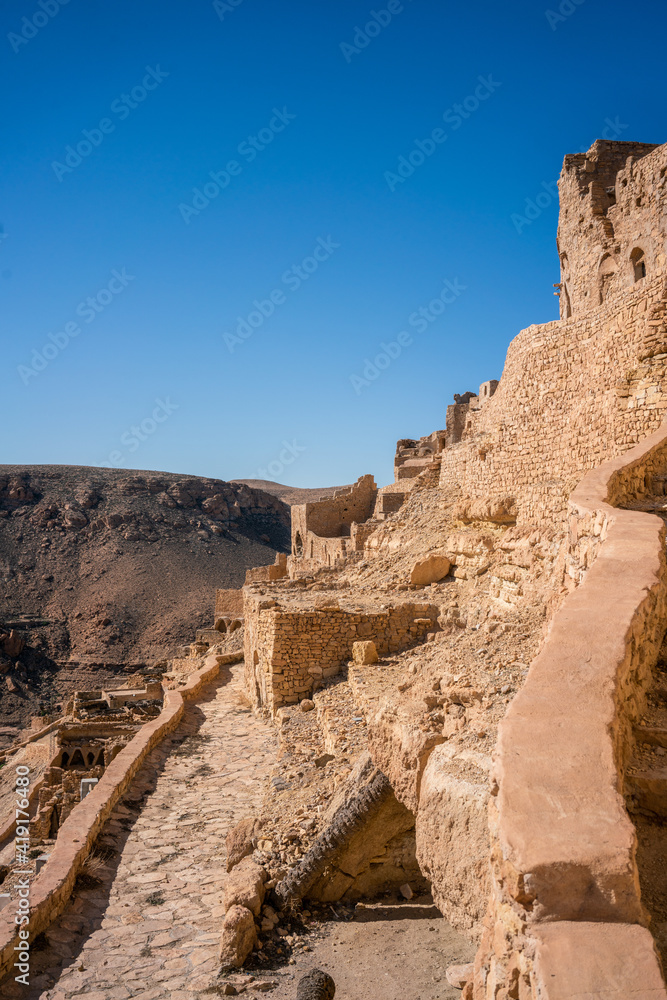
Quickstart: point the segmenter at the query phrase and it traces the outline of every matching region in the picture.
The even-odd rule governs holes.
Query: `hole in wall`
[[[638,247],[631,252],[630,259],[633,267],[634,281],[638,282],[646,276],[646,265],[644,251]]]

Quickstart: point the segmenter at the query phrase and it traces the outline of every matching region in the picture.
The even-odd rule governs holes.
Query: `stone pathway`
[[[206,689],[199,702],[189,707],[179,730],[152,754],[130,793],[110,818],[100,841],[110,854],[98,886],[79,890],[57,922],[47,932],[44,947],[32,955],[30,989],[9,980],[0,985],[2,1000],[72,1000],[124,1000],[135,996],[147,1000],[194,1000],[210,985],[217,970],[217,947],[223,915],[222,890],[226,877],[225,835],[241,819],[258,811],[265,783],[275,763],[276,743],[272,728],[253,717],[241,693],[242,664],[223,671],[217,682]]]

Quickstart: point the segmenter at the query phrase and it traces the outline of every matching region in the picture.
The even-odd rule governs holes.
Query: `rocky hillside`
[[[242,586],[246,568],[274,562],[276,552],[289,550],[289,507],[277,497],[242,484],[164,473],[61,466],[0,466],[0,623],[26,637],[27,644],[18,661],[0,653],[0,719],[6,726],[33,713],[27,710],[54,701],[65,685],[97,686],[115,672],[160,660],[179,644],[191,641],[195,628],[212,622],[214,589]]]

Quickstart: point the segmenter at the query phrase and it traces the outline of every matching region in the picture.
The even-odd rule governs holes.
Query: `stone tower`
[[[652,277],[665,270],[667,237],[667,179],[665,175],[664,152],[651,155],[659,148],[655,144],[597,140],[586,153],[566,155],[559,182],[560,212],[557,243],[561,269],[560,298],[560,319],[578,317],[612,299],[648,275]]]

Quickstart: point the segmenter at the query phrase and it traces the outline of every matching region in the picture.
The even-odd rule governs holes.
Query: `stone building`
[[[53,749],[54,754],[49,767],[45,771],[38,795],[36,812],[30,823],[30,835],[32,843],[55,839],[61,826],[82,797],[82,782],[101,778],[108,766],[139,729],[141,725],[120,721],[116,716],[102,722],[92,721],[77,721],[73,715],[66,723],[58,727]]]
[[[654,144],[627,142],[597,141],[587,152],[566,156],[559,184],[561,207],[557,241],[561,268],[560,298],[561,318],[577,317],[604,304],[635,284],[664,270],[667,221],[659,205],[665,189],[664,153]]]
[[[364,475],[351,488],[336,491],[334,496],[323,500],[294,506],[292,510],[292,556],[305,569],[310,564],[317,566],[334,566],[352,552],[363,550],[363,544],[367,534],[361,526],[372,517],[377,495],[377,487],[372,476]]]

